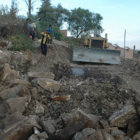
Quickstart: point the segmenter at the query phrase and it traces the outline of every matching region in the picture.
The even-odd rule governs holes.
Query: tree
[[[50,0],[42,0],[42,4],[37,15],[38,17],[41,30],[46,30],[47,27],[51,24],[54,26],[52,27],[57,27],[59,29],[62,25],[64,21],[66,21],[67,16],[68,12],[69,11],[64,8],[59,4],[58,3],[57,7],[52,6],[50,2]]]
[[[101,25],[101,20],[102,22],[103,18],[100,14],[96,13],[97,14],[93,14],[93,21],[92,21],[94,26],[92,27],[94,27],[93,32],[94,30],[94,35],[100,35],[103,31],[103,29]]]
[[[102,29],[101,24],[102,16],[101,18],[100,14],[96,14],[92,13],[88,10],[87,9],[77,8],[79,9],[75,9],[70,12],[69,19],[68,18],[69,29],[73,35],[77,38],[82,34],[89,31],[93,30],[94,31],[97,27],[98,31],[101,31]]]
[[[28,11],[27,15],[28,13],[28,18],[31,19],[31,13],[33,9],[33,7],[35,0],[24,0],[28,8]]]
[[[11,8],[10,9],[10,13],[9,11],[11,21],[13,21],[13,23],[16,19],[18,11],[17,4],[15,1],[16,0],[12,0]]]
[[[69,29],[73,35],[77,38],[84,32],[86,32],[92,29],[93,28],[92,15],[92,13],[88,10],[79,8],[77,9],[72,10],[69,16],[68,22],[69,26]]]

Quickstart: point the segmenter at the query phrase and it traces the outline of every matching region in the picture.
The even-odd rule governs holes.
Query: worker
[[[53,32],[52,25],[49,25],[49,26],[48,30],[50,35],[50,39],[49,43],[52,44],[52,34]]]
[[[42,35],[41,46],[42,54],[46,56],[47,52],[47,43],[49,38],[48,31],[49,33],[48,29],[46,32],[42,32],[41,35]]]

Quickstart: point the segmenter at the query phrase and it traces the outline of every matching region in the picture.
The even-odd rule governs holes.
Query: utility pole
[[[124,59],[125,61],[126,53],[126,49],[125,45],[126,37],[126,30],[125,28],[124,35]]]
[[[133,56],[134,56],[136,48],[135,44],[133,47]]]

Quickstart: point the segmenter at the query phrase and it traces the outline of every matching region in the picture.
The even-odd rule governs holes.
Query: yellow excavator
[[[89,62],[96,63],[113,64],[120,64],[120,51],[118,50],[112,50],[108,49],[108,43],[107,34],[105,34],[105,38],[104,38],[100,36],[97,36],[95,33],[94,37],[91,37],[89,33],[88,32],[88,36],[84,38],[84,42],[83,46],[74,46],[73,49],[73,61],[78,62]]]

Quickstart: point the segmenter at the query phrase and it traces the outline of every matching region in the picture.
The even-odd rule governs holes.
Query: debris
[[[127,125],[128,121],[133,120],[131,119],[137,118],[136,111],[133,105],[128,105],[124,106],[121,110],[115,112],[111,115],[109,119],[111,126],[124,127]]]
[[[52,92],[54,91],[58,91],[60,88],[60,83],[57,81],[51,79],[43,78],[39,78],[37,81],[38,84],[43,88]]]

